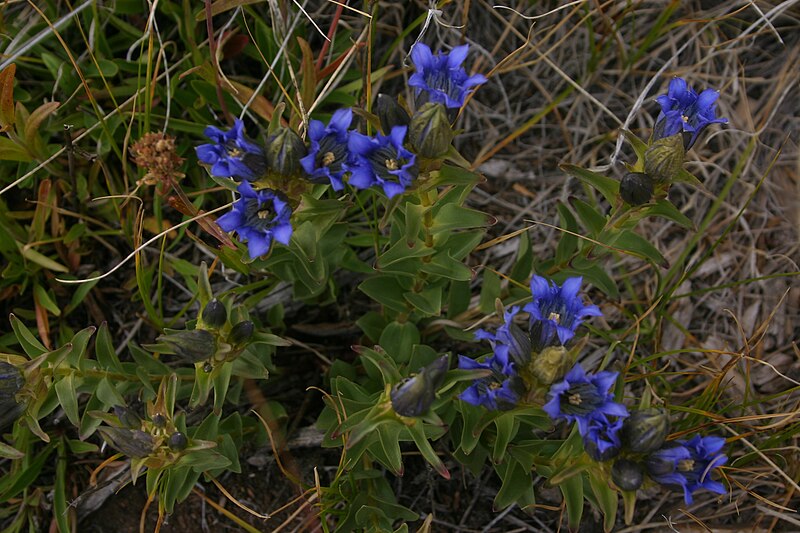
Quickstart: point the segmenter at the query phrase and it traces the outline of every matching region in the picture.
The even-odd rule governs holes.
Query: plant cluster
[[[637,498],[658,489],[681,492],[687,504],[704,491],[725,495],[726,440],[672,407],[667,395],[640,388],[631,368],[610,349],[597,365],[586,360],[587,346],[615,336],[597,322],[618,295],[617,283],[604,264],[614,254],[627,254],[655,266],[665,263],[660,250],[636,230],[647,217],[664,217],[691,231],[694,225],[667,197],[673,184],[699,182],[685,167],[686,156],[710,125],[728,122],[716,115],[716,90],[694,91],[683,78],[674,78],[660,98],[651,135],[646,140],[622,130],[636,156],[621,179],[564,163],[562,170],[583,184],[588,197],[557,206],[563,232],[550,257],[533,257],[529,235],[519,232],[517,257],[504,285],[487,264],[480,273],[471,260],[493,222],[491,216],[467,205],[480,177],[453,145],[459,134],[459,114],[491,75],[467,73],[468,45],[436,52],[420,41],[410,49],[411,70],[404,95],[379,94],[372,102],[324,105],[310,116],[293,104],[278,104],[264,123],[242,117],[204,128],[205,142],[194,149],[216,192],[191,197],[182,190],[187,173],[174,136],[147,132],[131,147],[129,156],[140,169],[139,188],[155,187],[154,204],[170,194],[168,203],[220,242],[210,247],[214,263],[180,264],[181,275],[193,297],[174,320],[159,319],[138,255],[136,283],[161,334],[153,342],[116,349],[107,324],[76,331],[54,343],[35,334],[14,314],[9,321],[21,353],[3,353],[0,363],[0,455],[12,461],[0,483],[0,502],[17,500],[54,455],[101,453],[106,444],[117,458],[129,460],[132,482],[142,479],[162,518],[189,496],[199,479],[215,480],[224,472],[241,472],[240,451],[250,439],[279,439],[281,416],[262,421],[238,411],[250,386],[270,378],[274,354],[293,343],[280,335],[284,304],[255,312],[256,303],[286,285],[296,303],[320,308],[342,299],[341,277],[355,278],[363,308],[356,320],[362,336],[352,358],[331,360],[325,378],[324,407],[317,420],[324,447],[338,450],[342,459],[331,478],[316,483],[317,509],[324,531],[404,531],[419,515],[398,502],[384,472],[402,476],[405,456],[415,449],[442,478],[449,479],[454,466],[476,473],[491,467],[499,480],[494,509],[515,505],[533,514],[539,485],[548,484],[561,491],[570,527],[578,528],[587,507],[602,512],[606,531],[614,529],[621,498],[625,523],[633,523]],[[0,122],[5,130],[1,158],[27,162],[47,155],[32,126],[39,116],[19,103],[13,120],[0,100]],[[24,228],[0,214],[0,243],[15,242],[11,260],[66,274],[59,263],[21,245],[22,233],[45,235],[42,218]],[[241,276],[242,287],[216,294],[210,279],[220,270]],[[32,292],[45,309],[53,302],[42,275],[32,277]],[[60,409],[71,429],[51,432],[42,422]],[[68,531],[65,493],[55,499],[58,527]],[[479,275],[485,276],[477,303],[470,298]],[[587,281],[594,287],[590,298],[581,291]],[[75,196],[88,185],[75,182]],[[41,198],[51,194],[42,181]]]

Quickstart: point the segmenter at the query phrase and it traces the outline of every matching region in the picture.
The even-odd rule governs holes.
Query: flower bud
[[[611,473],[612,481],[621,489],[627,491],[632,491],[638,489],[641,485],[643,481],[643,470],[639,463],[626,459],[619,459],[613,464]]]
[[[215,336],[210,332],[206,330],[197,329],[177,332],[159,336],[157,340],[165,343],[172,347],[177,355],[187,358],[192,362],[198,362],[211,357],[216,351]]]
[[[122,425],[127,428],[132,429],[139,429],[141,426],[141,419],[136,412],[124,406],[114,406],[114,412]]]
[[[678,134],[654,141],[645,153],[645,162],[644,160],[645,172],[657,183],[668,182],[676,178],[682,169],[685,158],[685,152],[682,135]]]
[[[664,409],[656,408],[648,408],[633,412],[623,423],[621,434],[623,444],[631,451],[637,453],[648,453],[659,449],[664,442],[669,431],[669,417]]]
[[[227,339],[230,344],[237,346],[245,344],[252,336],[254,332],[254,325],[252,321],[246,320],[236,324],[232,327]]]
[[[219,328],[223,326],[227,320],[227,311],[224,304],[215,298],[207,303],[204,309],[203,308],[202,317],[203,323],[208,326],[214,328]]]
[[[397,384],[390,394],[392,406],[396,413],[402,416],[415,417],[424,415],[429,409],[435,398],[436,391],[441,385],[444,380],[449,364],[448,356],[444,355],[420,370],[417,374]]]
[[[134,458],[141,458],[146,457],[151,454],[155,446],[155,440],[152,435],[140,430],[134,430],[122,428],[106,427],[101,427],[97,430],[110,445],[127,456]]]
[[[544,385],[549,385],[561,379],[569,369],[571,358],[568,352],[564,346],[551,346],[544,349],[540,352],[532,356],[532,361],[530,368],[533,375]]]
[[[289,128],[281,127],[278,133],[269,138],[267,149],[267,156],[269,168],[274,172],[287,176],[291,176],[301,173],[302,169],[300,160],[307,155],[307,148],[302,140],[295,131]]]
[[[632,172],[627,174],[621,179],[619,189],[620,195],[624,201],[633,206],[637,206],[648,202],[652,198],[654,190],[652,178],[644,173]]]
[[[153,424],[154,425],[159,428],[163,428],[166,426],[166,422],[167,422],[166,418],[163,414],[159,413],[156,413],[152,415],[151,420]]]
[[[21,414],[24,409],[23,405],[18,403],[16,399],[16,395],[23,386],[25,382],[24,378],[20,370],[15,366],[6,362],[0,362],[0,429],[12,423]]]
[[[524,366],[529,364],[531,359],[531,344],[529,335],[513,323],[508,324],[509,341],[509,354],[513,361],[520,366]]]
[[[409,137],[418,155],[428,158],[435,158],[443,156],[450,147],[454,134],[447,116],[447,111],[444,105],[428,102],[416,112],[411,120],[409,132]]]
[[[384,133],[388,134],[394,126],[408,126],[411,120],[407,111],[400,106],[396,98],[383,94],[379,94],[376,103],[374,110],[380,121],[381,127]]]
[[[173,451],[179,452],[184,450],[188,445],[188,439],[183,433],[179,432],[175,432],[169,437],[168,444],[169,448]]]

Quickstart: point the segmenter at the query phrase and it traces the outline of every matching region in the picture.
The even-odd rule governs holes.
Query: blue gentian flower
[[[719,494],[723,494],[727,492],[724,485],[711,479],[710,473],[713,469],[724,465],[727,461],[727,457],[721,451],[725,443],[725,438],[711,436],[703,437],[697,435],[688,441],[680,441],[691,453],[692,464],[679,465],[679,470],[686,476],[687,482],[684,495],[687,505],[692,503],[691,493],[701,489],[706,489]]]
[[[550,400],[543,406],[543,410],[554,420],[561,419],[577,423],[579,432],[583,436],[588,434],[591,421],[605,415],[623,417],[628,417],[628,412],[624,405],[613,401],[613,393],[609,391],[615,384],[619,372],[606,371],[587,375],[581,365],[577,363],[566,375],[564,381],[552,385],[548,394]]]
[[[504,324],[493,333],[480,329],[475,332],[475,340],[489,340],[495,354],[512,361],[518,365],[526,365],[531,359],[530,341],[527,335],[517,326],[513,324],[513,320],[520,310],[520,306],[512,306],[504,312]]]
[[[409,78],[408,85],[415,88],[418,107],[429,101],[443,104],[448,108],[460,108],[464,103],[466,96],[472,91],[474,87],[488,81],[483,75],[479,74],[468,76],[462,65],[468,53],[468,45],[464,45],[453,48],[449,54],[441,53],[433,55],[430,47],[422,43],[416,43],[411,50],[411,58],[417,71]]]
[[[349,130],[353,117],[351,108],[346,108],[335,111],[327,127],[319,120],[311,120],[308,129],[308,135],[310,143],[308,155],[302,158],[300,162],[307,174],[314,180],[329,180],[335,191],[343,190],[344,186],[342,178],[348,170],[348,164],[350,160],[350,154],[348,150]]]
[[[720,93],[712,89],[707,89],[698,94],[690,87],[684,79],[675,76],[670,82],[667,94],[659,96],[656,100],[661,105],[661,110],[656,120],[653,135],[654,140],[668,137],[683,132],[684,136],[684,146],[686,150],[691,148],[705,127],[713,123],[728,123],[727,118],[716,118],[716,101]]]
[[[496,353],[483,363],[478,362],[468,357],[459,356],[458,368],[466,370],[491,370],[492,374],[487,377],[477,380],[459,395],[462,400],[473,405],[485,407],[490,410],[504,410],[513,407],[519,399],[518,391],[518,379],[513,362],[510,362],[507,356]]]
[[[418,173],[415,155],[406,149],[403,145],[407,130],[407,126],[394,126],[388,136],[377,134],[374,138],[355,132],[351,133],[348,146],[354,162],[350,165],[351,174],[348,183],[361,190],[375,185],[380,185],[389,199],[405,191],[416,177]]]
[[[237,119],[231,129],[226,132],[213,126],[208,126],[204,131],[204,135],[214,142],[210,144],[204,144],[196,147],[196,152],[199,160],[203,163],[211,165],[210,173],[216,177],[236,177],[248,180],[256,179],[265,173],[267,166],[266,157],[263,149],[244,136],[244,122]]]
[[[247,181],[240,183],[237,190],[241,196],[234,204],[232,210],[219,218],[217,222],[224,231],[237,231],[240,241],[247,242],[249,256],[254,259],[269,252],[273,239],[288,246],[293,231],[290,220],[291,209],[287,202],[275,191],[268,189],[255,191]]]
[[[618,418],[611,420],[606,416],[602,414],[589,420],[586,433],[583,437],[584,448],[588,455],[596,461],[606,461],[615,457],[619,454],[621,446],[620,430],[623,424],[623,418]]]
[[[651,478],[662,485],[680,487],[685,490],[687,483],[686,477],[678,471],[678,465],[691,460],[691,453],[686,447],[676,443],[672,443],[652,453],[648,456],[645,462],[648,473]]]
[[[701,489],[706,489],[719,494],[723,494],[727,492],[724,485],[711,479],[710,473],[713,469],[725,464],[728,458],[720,452],[725,443],[725,439],[711,436],[703,437],[697,435],[688,441],[680,440],[674,445],[660,449],[650,455],[646,460],[646,464],[650,477],[656,482],[671,487],[680,487],[684,493],[684,498],[687,505],[693,503],[693,493]]]
[[[573,337],[577,328],[581,324],[583,319],[590,316],[602,316],[600,309],[594,305],[585,306],[578,294],[583,277],[568,278],[560,288],[556,283],[535,274],[531,280],[530,285],[533,301],[522,308],[530,314],[530,325],[531,339],[534,346],[534,351],[539,351],[545,347],[559,343],[563,345]]]

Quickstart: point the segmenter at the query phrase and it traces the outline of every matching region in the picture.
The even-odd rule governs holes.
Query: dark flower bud
[[[645,153],[645,159],[644,164],[646,173],[657,183],[669,182],[678,176],[683,167],[685,156],[685,152],[682,135],[678,134],[656,140],[652,144]]]
[[[97,429],[109,445],[126,455],[133,458],[143,458],[149,456],[152,452],[155,446],[155,440],[152,435],[143,431],[122,428],[106,427],[102,427]]]
[[[228,336],[228,342],[233,345],[236,346],[242,345],[248,342],[254,333],[254,325],[252,321],[247,320],[240,322],[233,326]]]
[[[280,128],[277,134],[273,135],[268,141],[267,152],[268,163],[271,170],[282,175],[289,176],[295,175],[302,172],[300,160],[307,155],[307,149],[303,141],[295,131],[289,128]]]
[[[163,414],[157,413],[151,417],[152,424],[159,428],[162,428],[166,426],[166,418]]]
[[[664,442],[669,431],[669,417],[664,409],[656,408],[648,408],[633,412],[623,423],[621,434],[623,444],[631,451],[637,453],[648,453],[659,449]]]
[[[552,346],[546,348],[534,355],[530,366],[532,374],[544,385],[549,385],[561,379],[569,369],[571,358],[568,352],[564,346]]]
[[[513,361],[520,366],[527,366],[531,359],[531,343],[529,335],[513,323],[508,324],[509,341],[509,354]]]
[[[435,158],[443,156],[450,147],[454,134],[448,118],[446,108],[440,104],[428,102],[417,111],[411,120],[409,132],[409,137],[418,155],[428,158]]]
[[[223,326],[227,320],[227,311],[224,305],[215,298],[207,303],[204,309],[203,308],[202,317],[203,323],[208,326],[214,328],[219,328]]]
[[[124,406],[114,406],[114,412],[123,426],[130,429],[139,429],[141,426],[141,419],[136,412]]]
[[[16,395],[23,386],[25,382],[24,378],[20,370],[12,364],[5,362],[0,362],[0,429],[12,423],[21,414],[24,409],[23,405],[18,403],[16,399]]]
[[[436,391],[442,384],[449,366],[449,358],[445,355],[419,370],[417,374],[397,384],[391,392],[391,400],[392,406],[396,413],[402,416],[413,417],[422,416],[427,412],[434,401]]]
[[[381,127],[384,133],[388,134],[394,126],[408,126],[411,120],[407,111],[400,106],[396,98],[383,94],[379,94],[376,103],[374,110],[380,121]]]
[[[179,432],[175,432],[169,437],[168,444],[169,448],[173,451],[179,452],[184,450],[188,445],[188,439],[183,433]]]
[[[649,202],[653,195],[654,189],[652,178],[644,173],[632,172],[627,174],[621,179],[619,189],[620,195],[624,201],[633,206],[637,206]]]
[[[632,491],[638,489],[641,485],[643,481],[643,470],[639,463],[626,459],[619,459],[613,464],[611,473],[612,481],[621,489],[627,491]]]
[[[165,343],[172,347],[177,355],[187,358],[192,362],[197,362],[211,357],[216,351],[215,336],[210,332],[206,330],[197,329],[195,330],[181,331],[159,336],[157,340]]]

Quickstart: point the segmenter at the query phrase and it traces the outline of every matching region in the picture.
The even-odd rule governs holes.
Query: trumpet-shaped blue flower
[[[475,340],[488,340],[493,348],[494,353],[519,365],[525,365],[530,361],[531,355],[531,350],[530,341],[526,333],[513,323],[514,318],[520,311],[520,306],[512,306],[504,312],[504,324],[496,329],[495,333],[491,333],[481,328],[475,332]]]
[[[237,189],[241,197],[235,202],[232,210],[219,218],[217,222],[224,231],[237,231],[240,241],[247,243],[249,256],[254,259],[268,252],[274,240],[288,246],[293,231],[290,220],[291,209],[287,202],[276,192],[269,189],[255,191],[248,182],[242,182]]]
[[[684,136],[684,146],[686,150],[691,148],[705,127],[713,123],[727,123],[727,118],[716,118],[716,101],[719,96],[718,91],[711,89],[707,89],[698,94],[690,87],[684,79],[675,76],[670,82],[667,94],[659,96],[656,100],[661,105],[661,110],[656,120],[653,135],[654,140],[668,137],[683,132]]]
[[[534,274],[530,283],[533,300],[522,308],[530,314],[530,331],[534,351],[538,351],[548,346],[556,344],[565,344],[573,337],[577,328],[584,318],[591,316],[601,316],[603,312],[595,305],[584,305],[578,293],[582,281],[581,277],[568,278],[560,288],[556,283]]]
[[[440,52],[434,56],[429,46],[422,43],[416,43],[411,50],[411,59],[417,71],[409,78],[408,85],[415,88],[418,106],[429,101],[443,104],[449,108],[460,108],[464,103],[466,96],[472,91],[474,87],[487,81],[483,75],[479,74],[468,76],[462,65],[468,53],[468,45],[464,45],[453,48],[449,54]]]
[[[213,176],[220,177],[236,177],[248,180],[256,179],[265,173],[267,168],[266,156],[262,148],[247,139],[244,133],[244,122],[237,119],[230,130],[224,131],[213,126],[208,126],[204,131],[204,135],[212,140],[212,144],[204,144],[196,147],[196,151],[199,161],[211,166],[210,171]]]
[[[311,120],[308,129],[308,135],[310,143],[308,154],[300,160],[302,167],[313,180],[328,180],[335,191],[343,190],[344,186],[342,178],[348,170],[348,164],[351,158],[348,148],[348,141],[351,134],[349,130],[352,120],[352,111],[349,107],[335,111],[327,127],[319,120]]]
[[[654,452],[647,458],[646,463],[648,473],[653,480],[661,484],[671,487],[680,487],[684,493],[684,498],[687,505],[693,503],[693,493],[699,490],[704,489],[720,494],[727,493],[724,485],[711,479],[710,474],[713,469],[722,466],[727,462],[727,457],[720,452],[725,443],[725,439],[718,437],[702,437],[697,435],[688,441],[677,441],[676,445],[663,448]]]
[[[628,412],[624,405],[613,401],[613,395],[610,391],[616,381],[618,373],[606,371],[587,375],[581,365],[576,363],[574,367],[566,374],[564,381],[552,385],[548,394],[549,400],[542,408],[553,420],[562,419],[577,423],[580,435],[586,436],[590,428],[590,423],[604,415],[622,417],[628,417]]]
[[[374,138],[355,132],[351,133],[348,146],[354,162],[350,165],[351,174],[349,184],[359,189],[364,189],[379,184],[388,198],[402,193],[409,187],[418,174],[418,169],[416,165],[416,156],[403,146],[408,126],[394,126],[388,136],[377,134]]]
[[[468,357],[459,356],[458,368],[465,370],[490,370],[492,374],[484,378],[478,379],[458,396],[465,402],[478,406],[482,405],[490,410],[502,410],[512,408],[519,399],[518,388],[518,379],[513,362],[509,361],[508,356],[496,353],[483,363],[478,362]]]

